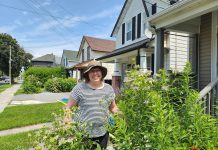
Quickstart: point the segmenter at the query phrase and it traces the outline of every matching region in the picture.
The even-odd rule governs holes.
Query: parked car
[[[2,83],[10,83],[10,80],[8,76],[4,76],[0,77],[1,84]]]

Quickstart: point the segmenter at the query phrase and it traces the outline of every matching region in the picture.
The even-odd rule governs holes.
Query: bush
[[[213,117],[207,114],[204,114],[204,108],[202,108],[202,102],[199,101],[199,93],[190,87],[190,80],[189,76],[190,72],[190,65],[187,66],[182,75],[172,80],[167,76],[165,71],[161,70],[156,80],[150,78],[146,75],[134,70],[128,73],[128,78],[132,80],[126,83],[121,95],[118,99],[118,105],[124,116],[115,115],[116,126],[110,129],[113,135],[113,143],[115,148],[120,149],[156,149],[160,150],[185,149],[216,149],[218,145],[218,128],[216,124],[217,120]]]
[[[40,150],[44,149],[53,150],[83,150],[92,149],[93,144],[97,145],[97,149],[95,150],[100,150],[100,145],[95,142],[92,141],[89,137],[88,133],[84,130],[82,129],[86,127],[86,126],[81,127],[81,124],[74,121],[63,122],[64,117],[68,116],[69,117],[74,117],[75,115],[75,108],[72,112],[68,110],[65,110],[64,113],[62,112],[59,114],[54,114],[55,119],[52,123],[51,127],[49,127],[41,129],[31,136],[32,136],[33,146],[35,150]]]
[[[41,89],[42,85],[42,84],[37,77],[33,76],[34,75],[30,75],[26,77],[24,83],[23,82],[23,87],[24,93],[30,94],[33,93],[39,93]]]
[[[70,78],[65,79],[59,78],[55,78],[53,79],[49,79],[45,84],[45,89],[50,92],[56,93],[63,92],[70,92],[77,83],[76,79]]]
[[[43,84],[49,79],[56,77],[61,78],[65,78],[66,76],[66,74],[64,68],[56,67],[52,68],[40,67],[30,67],[25,73],[24,78],[25,76],[24,80],[26,80],[26,78],[30,75],[32,75],[39,79],[39,81]]]

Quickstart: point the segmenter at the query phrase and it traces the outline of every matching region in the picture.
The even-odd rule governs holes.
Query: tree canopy
[[[20,46],[16,39],[11,36],[11,35],[4,33],[0,33],[0,70],[4,72],[7,75],[9,75],[9,58],[10,52],[9,45],[11,45],[11,57],[12,61],[11,64],[12,68],[11,69],[12,77],[16,77],[19,76],[20,71],[23,65],[26,69],[27,68],[31,65],[30,61],[33,57],[32,54],[28,53],[26,53],[24,49]]]

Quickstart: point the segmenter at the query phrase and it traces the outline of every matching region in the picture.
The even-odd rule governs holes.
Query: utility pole
[[[10,86],[12,83],[11,79],[12,81],[11,71],[11,45],[9,45],[10,54],[9,55],[9,80],[10,78],[9,82],[10,80]]]

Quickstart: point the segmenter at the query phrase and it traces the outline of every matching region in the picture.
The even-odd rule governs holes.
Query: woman
[[[89,135],[92,140],[98,142],[101,148],[102,149],[106,149],[108,140],[109,134],[106,128],[105,127],[107,121],[106,121],[109,115],[109,109],[112,113],[116,113],[118,110],[117,106],[114,99],[115,99],[115,94],[112,87],[110,85],[103,82],[104,78],[107,74],[107,69],[101,65],[101,63],[97,61],[93,61],[89,63],[87,68],[84,72],[84,74],[85,82],[80,83],[74,87],[70,95],[70,98],[68,103],[67,106],[68,109],[72,109],[72,107],[77,106],[79,107],[78,111],[76,111],[76,114],[74,120],[82,124],[85,124],[89,126],[86,129]]]

